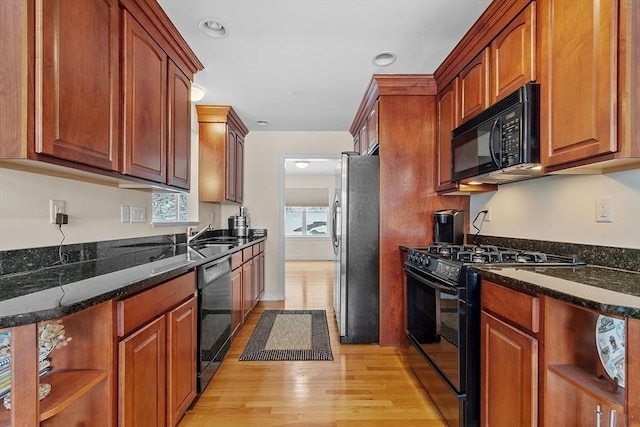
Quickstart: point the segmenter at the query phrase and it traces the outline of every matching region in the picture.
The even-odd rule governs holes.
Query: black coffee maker
[[[464,211],[449,209],[447,210],[436,211],[434,214],[435,234],[435,243],[447,243],[459,245],[462,245],[464,241]]]

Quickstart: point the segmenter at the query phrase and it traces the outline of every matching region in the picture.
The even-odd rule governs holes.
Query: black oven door
[[[465,393],[465,387],[461,377],[461,370],[463,354],[460,345],[464,346],[466,312],[465,301],[460,296],[457,288],[410,266],[406,264],[406,297],[407,333],[409,338],[421,353],[427,358],[449,385],[453,389],[459,394]]]

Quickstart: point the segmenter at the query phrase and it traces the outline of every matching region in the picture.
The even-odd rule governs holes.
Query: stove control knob
[[[425,255],[423,258],[422,263],[423,266],[425,267],[429,266],[431,259],[431,258]]]

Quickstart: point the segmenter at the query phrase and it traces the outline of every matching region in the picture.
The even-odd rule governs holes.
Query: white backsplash
[[[480,234],[496,236],[630,248],[640,248],[640,169],[601,175],[555,175],[500,186],[497,192],[478,194],[471,197],[469,220],[471,224],[478,213],[488,206],[491,211],[491,221],[482,223],[482,213],[474,224],[482,229]],[[611,200],[612,222],[596,222],[596,199],[605,198]],[[475,233],[475,229],[471,225],[470,232]]]

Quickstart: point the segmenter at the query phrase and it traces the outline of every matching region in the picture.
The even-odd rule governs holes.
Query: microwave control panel
[[[508,112],[502,115],[501,120],[502,155],[502,167],[506,167],[520,163],[520,156],[521,152],[520,148],[521,138],[521,112],[519,107],[518,109]]]

